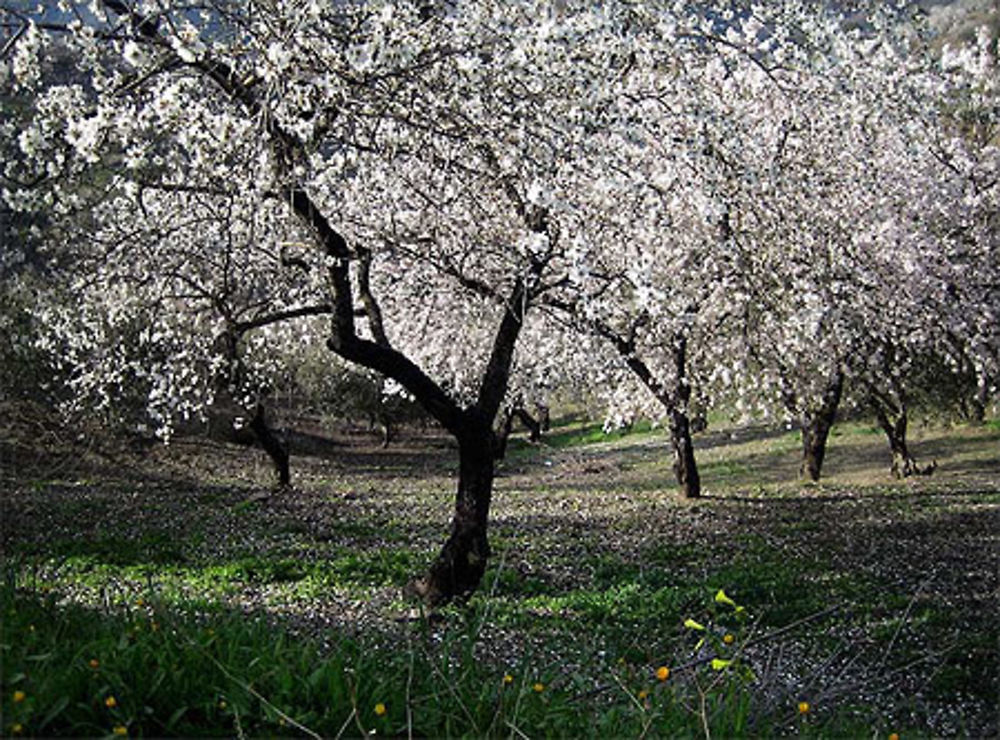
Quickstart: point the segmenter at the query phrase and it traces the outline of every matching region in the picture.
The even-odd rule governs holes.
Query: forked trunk
[[[494,475],[493,433],[488,425],[476,423],[459,436],[459,477],[455,508],[449,538],[425,575],[410,584],[409,591],[418,596],[428,605],[433,606],[455,599],[467,598],[480,585],[490,553],[487,535],[488,519]]]
[[[264,406],[262,403],[258,403],[249,426],[258,442],[271,459],[278,479],[279,485],[283,487],[290,485],[290,476],[289,453],[286,447],[281,440],[267,424]]]
[[[872,403],[879,425],[886,435],[890,450],[891,460],[890,472],[895,477],[900,479],[916,475],[930,475],[936,468],[936,462],[924,467],[920,467],[909,451],[907,441],[908,418],[905,403],[896,404],[883,397],[873,394]]]
[[[409,589],[431,606],[466,596],[476,589],[484,574],[489,554],[487,527],[494,475],[494,437],[492,426],[507,391],[516,343],[532,298],[532,285],[537,285],[549,259],[533,257],[526,275],[518,275],[509,294],[490,293],[490,298],[501,298],[506,309],[497,328],[490,355],[480,383],[476,403],[467,409],[426,374],[413,360],[393,347],[383,326],[382,314],[370,284],[371,253],[359,246],[352,252],[342,234],[337,231],[304,190],[293,186],[287,191],[292,210],[310,226],[329,257],[327,271],[333,298],[331,332],[326,345],[342,358],[375,371],[401,384],[459,443],[460,468],[455,510],[448,539],[426,574],[410,584]],[[356,260],[359,268],[354,274],[372,339],[362,338],[357,331],[351,263]],[[544,210],[522,209],[528,228],[537,233],[547,233],[549,226]]]
[[[543,429],[541,421],[535,419],[520,404],[515,404],[506,408],[503,412],[500,425],[495,434],[494,451],[494,459],[498,461],[504,459],[510,435],[512,433],[515,419],[520,421],[523,426],[528,430],[530,443],[536,443],[540,441]]]
[[[817,408],[805,410],[802,415],[802,426],[801,430],[803,450],[803,456],[799,476],[817,482],[820,478],[830,431],[834,423],[842,393],[844,380],[843,374],[838,370],[831,378],[824,392],[821,404]]]

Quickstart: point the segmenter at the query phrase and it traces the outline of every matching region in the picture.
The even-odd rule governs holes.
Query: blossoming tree
[[[14,44],[14,85],[36,89],[35,112],[18,139],[27,159],[7,197],[21,207],[43,198],[56,219],[65,215],[68,235],[83,222],[88,243],[60,242],[73,261],[72,290],[114,310],[112,323],[143,315],[170,371],[146,373],[161,389],[148,395],[167,430],[173,413],[193,412],[211,396],[193,362],[218,363],[218,339],[253,330],[259,333],[316,315],[329,315],[328,347],[342,358],[379,372],[402,386],[459,442],[460,473],[451,536],[417,589],[431,603],[469,592],[481,579],[489,552],[486,530],[493,480],[493,421],[505,397],[515,348],[528,308],[551,286],[545,281],[560,258],[560,222],[542,195],[561,166],[568,131],[549,126],[550,115],[562,121],[600,81],[592,75],[607,59],[577,48],[607,21],[589,10],[557,13],[544,5],[474,4],[457,11],[417,3],[329,6],[323,3],[185,5],[105,2],[93,9],[62,2],[62,17],[24,20]],[[40,85],[42,58],[58,42],[74,50],[87,74],[86,84]],[[85,309],[61,323],[84,344],[115,344],[104,320]],[[437,325],[456,319],[474,322],[473,342],[446,346]],[[459,360],[436,363],[459,372],[435,378],[415,361],[418,346]],[[412,295],[447,296],[415,313]],[[135,361],[109,350],[107,361],[137,371]],[[172,344],[196,337],[200,353]]]
[[[860,84],[869,67],[886,74],[893,56],[865,56],[866,40],[844,38],[839,19],[792,0],[743,12],[705,13],[677,3],[393,2],[184,3],[107,0],[86,6],[66,1],[41,17],[6,8],[10,88],[34,101],[17,115],[17,161],[4,166],[4,199],[12,210],[47,212],[46,256],[65,299],[40,309],[50,351],[73,369],[77,398],[108,407],[139,378],[148,413],[165,435],[177,417],[199,413],[218,391],[220,377],[254,408],[293,344],[322,342],[342,359],[378,373],[416,399],[458,442],[459,478],[449,538],[414,591],[433,604],[475,590],[486,568],[498,414],[509,396],[552,374],[553,317],[600,337],[666,413],[672,431],[679,481],[690,496],[700,490],[687,419],[693,387],[705,396],[756,369],[765,382],[742,386],[747,397],[780,387],[803,410],[839,391],[862,325],[879,340],[878,299],[846,311],[863,266],[890,265],[898,241],[915,255],[925,221],[900,220],[900,241],[875,237],[880,219],[899,210],[908,193],[878,202],[884,179],[870,168],[871,132],[906,125],[902,116],[883,114],[882,83]],[[44,73],[58,48],[78,69],[58,80]],[[824,408],[816,445],[806,439],[806,457],[822,448],[832,415]],[[978,222],[971,238],[995,258],[990,233]],[[626,404],[637,405],[616,371],[607,375]],[[880,291],[899,287],[891,271],[879,271]],[[568,351],[585,368],[594,357]]]

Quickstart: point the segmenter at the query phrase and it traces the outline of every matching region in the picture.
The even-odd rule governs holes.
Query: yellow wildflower
[[[128,732],[127,727],[122,725],[118,725],[113,728],[113,734],[117,736],[127,736]]]
[[[647,689],[643,689],[638,692],[638,700],[643,701],[648,698],[649,692]]]
[[[90,668],[96,670],[98,669],[100,664],[98,660],[95,658],[89,661],[88,664]]]
[[[725,593],[723,589],[720,589],[715,596],[715,600],[717,603],[724,604],[728,605],[734,608],[738,606],[735,601],[734,601]]]
[[[506,686],[514,682],[514,677],[510,674],[508,673],[503,676],[503,682]]]
[[[731,645],[735,642],[735,637],[730,633],[726,633],[723,638],[723,642],[727,645]]]
[[[104,703],[107,708],[115,708],[117,705],[117,699],[112,695],[106,698]]]
[[[540,682],[536,682],[533,686],[533,690],[538,693],[542,693],[545,689],[545,685],[544,684]]]
[[[670,675],[670,671],[669,667],[665,666],[660,666],[657,670],[655,675],[658,680],[662,682],[667,680]]]
[[[889,734],[888,739],[889,740],[900,740],[900,737],[898,733],[893,732]]]
[[[798,703],[798,712],[803,715],[810,713],[811,708],[810,703],[803,701]]]
[[[378,716],[382,716],[386,714],[387,709],[384,703],[379,702],[375,704],[374,709],[374,713]]]
[[[26,699],[26,695],[24,691],[17,690],[13,694],[13,703],[21,703]]]

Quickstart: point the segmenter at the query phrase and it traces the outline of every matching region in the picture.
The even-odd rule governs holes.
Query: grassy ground
[[[921,461],[938,460],[934,477],[898,482],[889,478],[883,438],[865,425],[841,425],[832,438],[823,483],[799,484],[797,434],[765,429],[711,430],[695,439],[706,498],[692,503],[676,496],[663,433],[649,429],[605,437],[589,425],[562,426],[537,447],[515,442],[497,480],[492,531],[494,557],[482,589],[469,603],[427,618],[400,596],[401,587],[430,560],[446,535],[457,456],[445,439],[410,439],[386,450],[343,444],[293,458],[295,490],[272,493],[266,460],[254,451],[194,439],[117,460],[18,453],[19,466],[3,480],[2,730],[3,734],[368,734],[556,736],[768,736],[779,733],[833,736],[995,735],[999,732],[1000,426],[915,429],[912,450]]]

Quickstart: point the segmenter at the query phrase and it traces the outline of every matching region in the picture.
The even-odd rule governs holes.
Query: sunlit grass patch
[[[663,429],[654,428],[648,421],[640,421],[630,427],[619,428],[606,431],[602,423],[585,423],[545,434],[543,438],[545,446],[552,448],[559,449],[619,440],[626,438],[636,439],[663,434]]]

